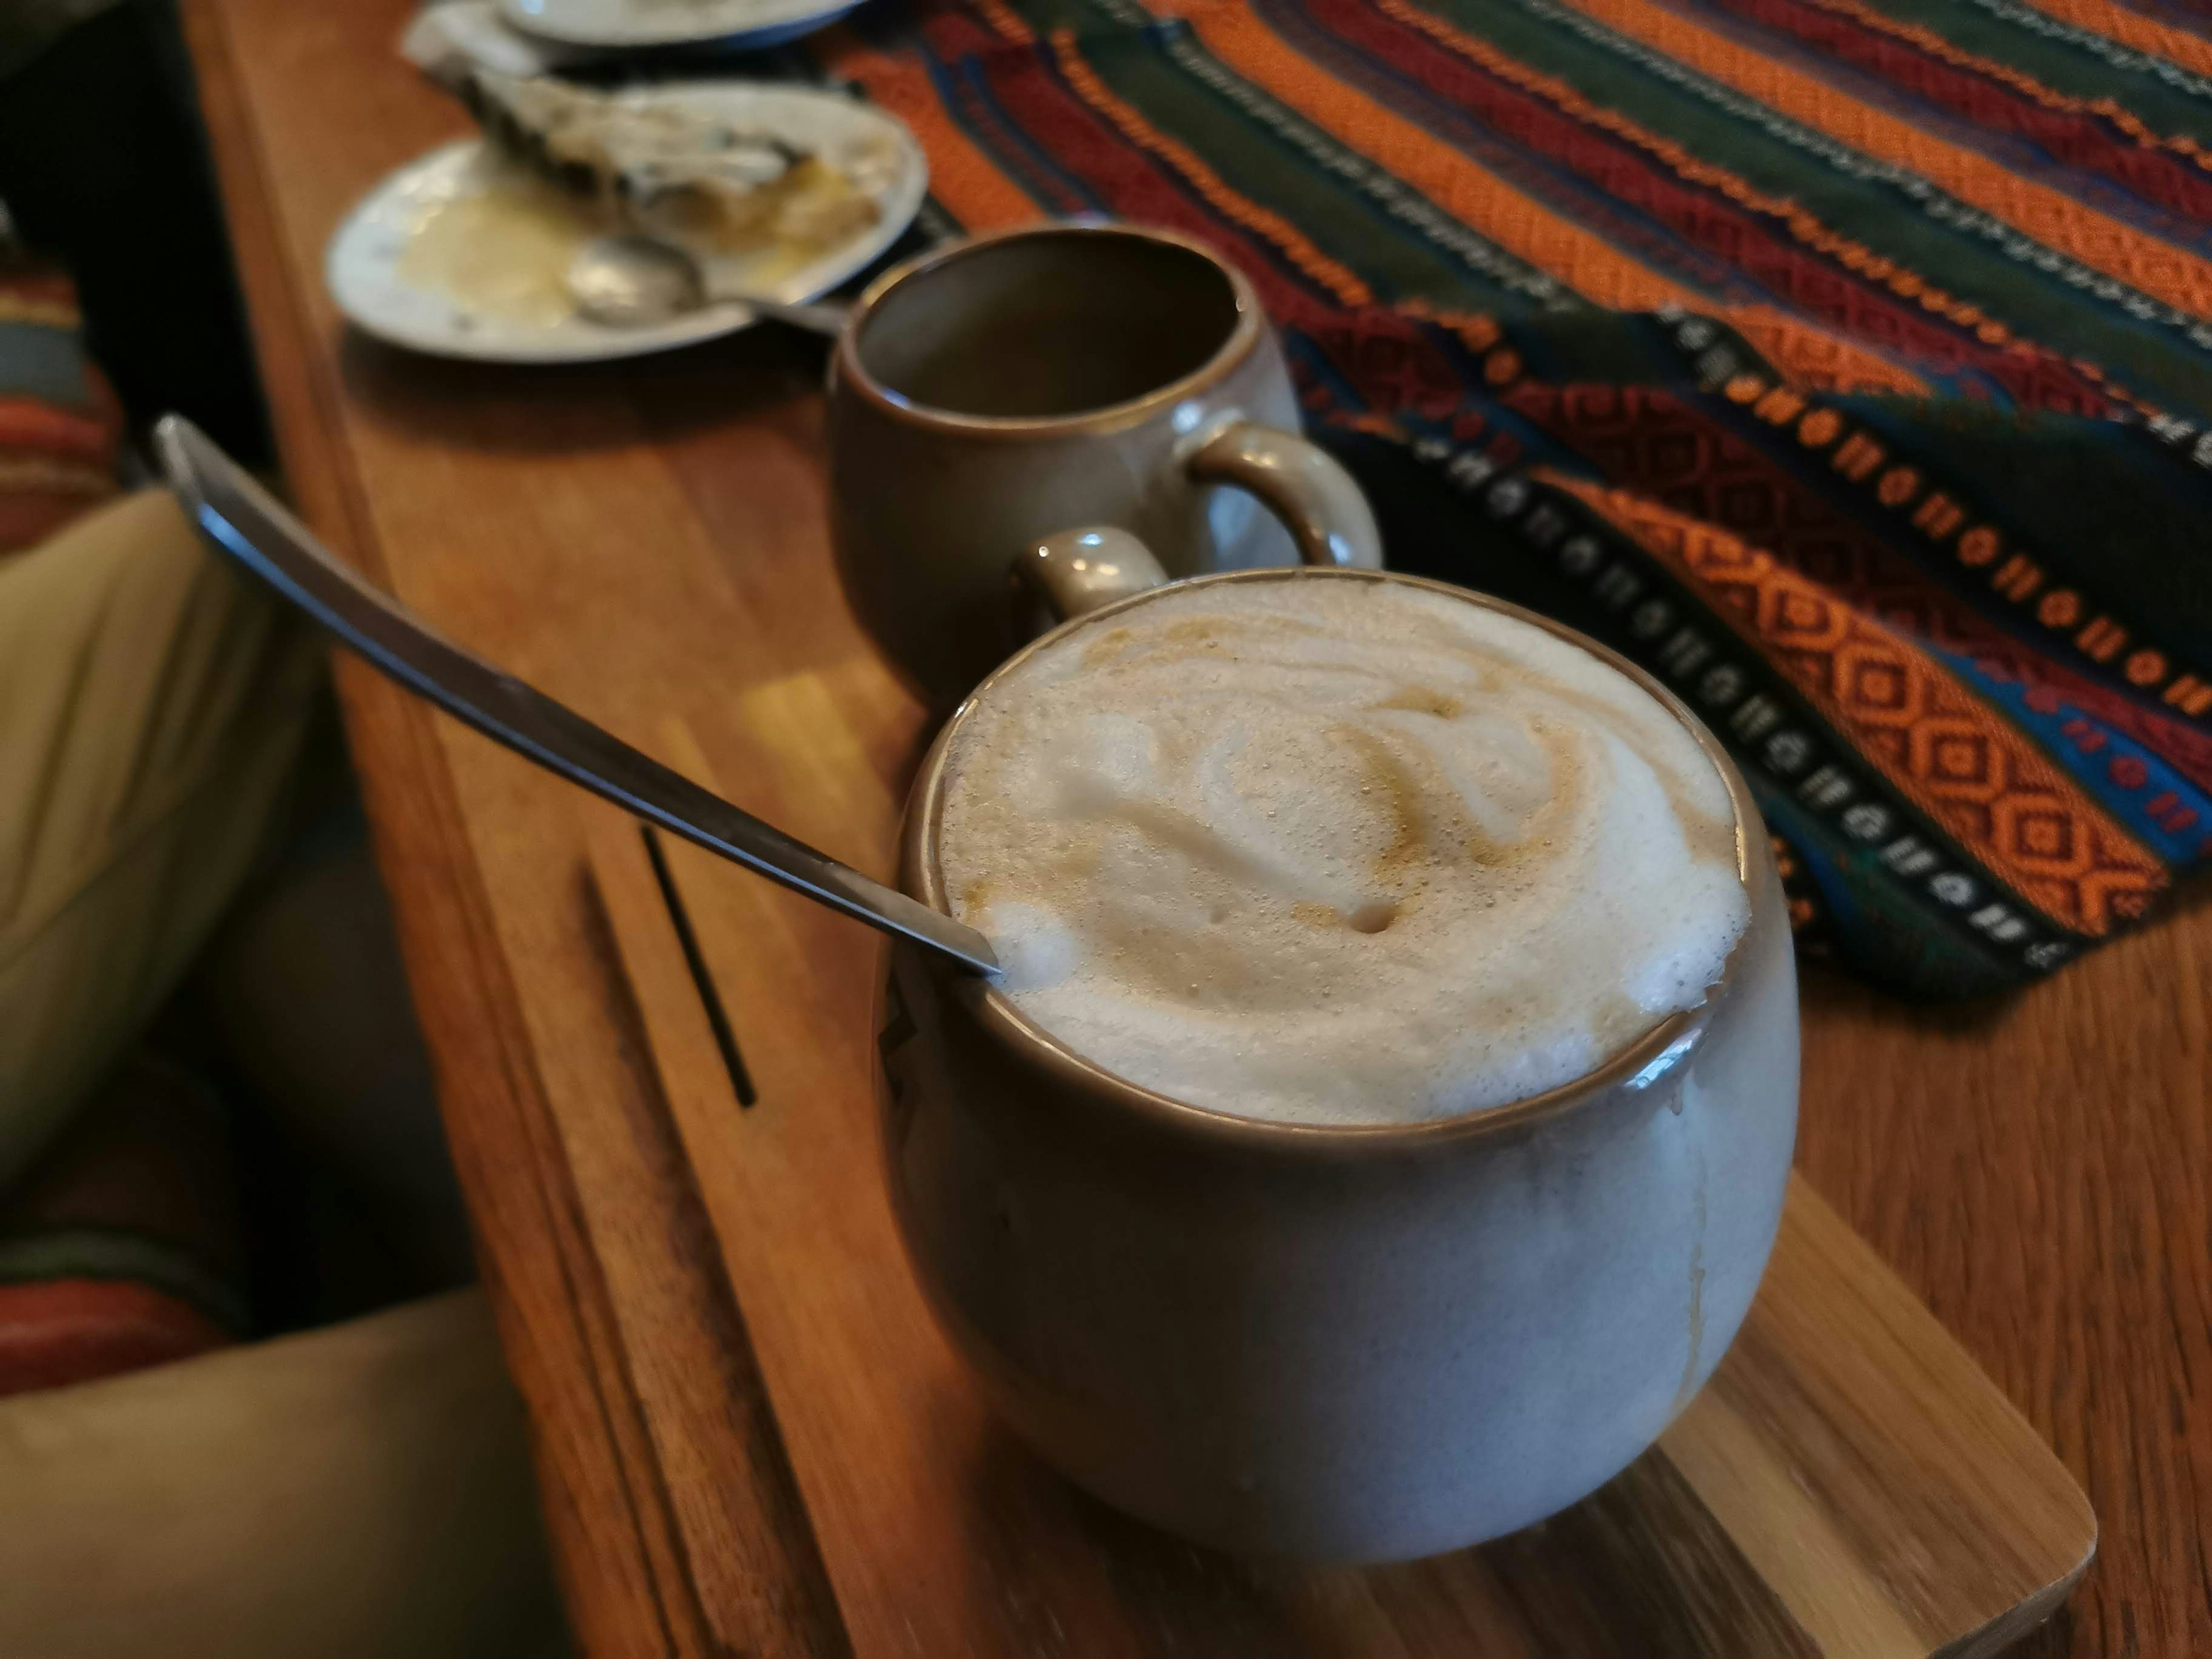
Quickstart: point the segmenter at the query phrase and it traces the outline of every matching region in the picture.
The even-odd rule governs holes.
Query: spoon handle
[[[194,425],[173,413],[158,422],[154,441],[162,470],[210,542],[398,683],[542,766],[652,822],[864,922],[941,951],[973,971],[994,975],[1000,966],[984,935],[815,851],[656,762],[565,707],[436,635],[338,561]]]
[[[851,313],[848,306],[842,303],[820,301],[800,303],[779,302],[747,295],[732,295],[728,296],[759,316],[834,339],[841,335]]]

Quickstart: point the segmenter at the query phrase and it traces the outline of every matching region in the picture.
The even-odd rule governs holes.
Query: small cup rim
[[[836,342],[832,357],[836,386],[880,416],[926,430],[986,439],[1034,441],[1110,434],[1137,427],[1220,383],[1248,360],[1258,347],[1267,327],[1264,312],[1248,277],[1201,242],[1166,228],[1093,217],[1015,226],[957,240],[917,255],[878,276],[863,292]],[[1218,349],[1194,370],[1133,399],[1067,414],[1036,416],[994,416],[967,414],[912,402],[886,386],[869,372],[860,359],[860,340],[867,321],[892,290],[909,279],[1002,242],[1063,235],[1118,237],[1173,246],[1201,258],[1224,276],[1231,289],[1237,320]]]
[[[1604,644],[1525,607],[1450,583],[1387,570],[1301,566],[1210,573],[1146,590],[1062,623],[1013,653],[962,700],[934,740],[915,782],[902,834],[902,864],[914,898],[950,915],[938,852],[945,776],[954,735],[993,685],[1062,636],[1174,589],[1229,582],[1311,580],[1387,580],[1425,588],[1524,621],[1593,654],[1649,693],[1686,728],[1717,768],[1729,793],[1736,833],[1737,871],[1751,913],[1720,974],[1696,1007],[1668,1016],[1592,1071],[1558,1087],[1498,1105],[1439,1118],[1378,1123],[1302,1123],[1244,1116],[1190,1103],[1133,1082],[1077,1053],[1026,1017],[994,982],[931,962],[929,970],[948,979],[985,1032],[1000,1046],[1105,1104],[1155,1125],[1222,1143],[1328,1155],[1413,1150],[1510,1133],[1613,1098],[1624,1087],[1641,1093],[1680,1069],[1702,1045],[1713,1021],[1747,973],[1748,953],[1778,920],[1771,913],[1776,899],[1754,876],[1761,818],[1741,771],[1701,720],[1657,678]]]

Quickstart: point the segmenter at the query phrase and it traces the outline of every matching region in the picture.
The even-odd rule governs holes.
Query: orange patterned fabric
[[[1601,304],[1634,310],[1693,304],[1691,292],[1630,258],[1611,244],[1573,225],[1376,101],[1345,85],[1286,46],[1237,0],[1201,0],[1183,9],[1201,40],[1223,61],[1350,148],[1420,189],[1430,199],[1517,258]]]
[[[1711,308],[1796,384],[1828,392],[1878,392],[1925,397],[1932,389],[1922,377],[1845,337],[1816,327],[1771,307],[1736,306]]]
[[[1677,175],[1785,224],[1790,235],[1822,253],[1864,264],[1875,258],[1871,251],[1838,234],[1797,204],[1758,190],[1734,172],[1699,160],[1681,145],[1583,97],[1568,82],[1537,72],[1404,0],[1377,0],[1378,9],[1470,59],[1487,72],[1539,95],[1582,122],[1623,138],[1656,158]],[[1732,307],[1722,309],[1731,324],[1759,342],[1779,364],[1804,368],[1804,383],[1834,391],[1856,388],[1923,392],[1929,389],[1919,377],[1853,342],[1765,307]],[[2008,337],[2002,325],[1976,314],[1960,320],[1990,329],[1984,337],[1995,345]],[[1960,307],[1931,284],[1922,289],[1928,309],[1942,311]]]
[[[1717,613],[1759,644],[1828,720],[1912,799],[2018,893],[2061,925],[2097,937],[2141,916],[2169,882],[2164,867],[2037,750],[1911,641],[1828,595],[1817,584],[1708,522],[1679,514],[1643,496],[1554,475],[1546,480],[1580,499],[1699,587]]]
[[[828,33],[823,48],[826,65],[833,73],[863,88],[872,100],[899,117],[920,138],[930,159],[932,191],[966,226],[977,232],[1024,222],[1036,217],[1036,204],[991,162],[961,130],[938,99],[925,70],[911,58],[896,58],[866,46],[848,27],[839,26]]]
[[[909,121],[929,152],[938,207],[978,229],[1040,214],[1103,214],[1173,228],[1238,264],[1283,335],[1308,422],[1369,483],[1395,563],[1547,608],[1624,651],[1688,698],[1736,756],[1786,856],[1793,917],[1854,967],[1924,995],[1975,994],[2047,973],[2142,914],[2175,872],[2212,859],[2212,623],[2194,567],[2212,537],[2212,148],[2185,115],[2186,46],[2087,0],[1982,0],[1951,11],[1883,0],[907,0],[835,33],[827,64]]]
[[[1346,265],[1330,258],[1286,219],[1256,204],[1231,188],[1195,152],[1157,131],[1134,106],[1115,97],[1082,59],[1072,31],[1054,31],[1052,50],[1069,84],[1079,97],[1136,144],[1163,161],[1225,218],[1262,240],[1343,305],[1355,307],[1375,303],[1370,287]]]
[[[1899,22],[1860,0],[1807,0],[1807,3],[1849,20],[1867,30],[1909,44],[1929,57],[2004,84],[2045,109],[2095,117],[2110,122],[2136,144],[2146,149],[2165,149],[2186,157],[2202,170],[2212,171],[2212,156],[2185,135],[2169,137],[2160,135],[2142,119],[2109,97],[2090,100],[2070,96],[2033,76],[1990,57],[1960,49],[1932,29]]]
[[[1840,92],[1838,88],[1646,0],[1577,0],[1580,11],[1681,63],[1692,66],[1790,118],[1870,155],[1905,167],[2030,236],[2192,316],[2212,317],[2212,263],[2154,237],[2048,185],[2011,171],[1975,152]],[[1911,284],[1917,295],[1922,278],[1900,271],[1893,281]]]
[[[1337,139],[1407,180],[1517,257],[1600,304],[1644,310],[1695,303],[1686,291],[1607,243],[1564,223],[1456,151],[1441,144],[1375,101],[1358,97],[1286,48],[1234,0],[1201,0],[1199,5],[1179,7],[1216,53]],[[1807,384],[1833,390],[1925,391],[1920,378],[1858,343],[1764,307],[1700,304],[1774,351],[1777,362],[1802,371]]]
[[[2116,43],[2156,57],[2201,75],[2212,76],[2212,43],[2183,28],[2166,25],[2107,0],[2029,0],[2036,8],[2058,21],[2101,35]]]

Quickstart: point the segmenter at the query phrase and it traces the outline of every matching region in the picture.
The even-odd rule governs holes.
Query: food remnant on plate
[[[578,194],[603,205],[635,228],[678,244],[699,258],[774,253],[779,264],[793,269],[873,226],[880,210],[849,172],[775,137],[685,108],[634,94],[609,96],[546,77],[517,77],[477,70],[464,82],[463,94],[493,141]]]
[[[437,203],[420,222],[398,259],[398,274],[410,284],[446,294],[471,320],[488,320],[532,328],[556,327],[575,315],[565,278],[568,266],[582,243],[606,228],[592,210],[535,178],[505,168],[477,185]]]

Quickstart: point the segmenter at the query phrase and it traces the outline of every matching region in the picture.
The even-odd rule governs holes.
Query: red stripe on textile
[[[965,56],[985,54],[1006,48],[1010,43],[1001,35],[984,28],[970,14],[951,7],[934,8],[920,20],[920,33],[930,52],[942,61],[953,62]]]
[[[1827,8],[1796,4],[1794,0],[1716,0],[1721,9],[1786,35],[1984,128],[2028,140],[2068,165],[2102,173],[2148,201],[2200,222],[2212,220],[2212,178],[2181,157],[2121,138],[2092,115],[2049,108],[1990,78],[1935,56],[1922,47]]]
[[[82,495],[40,492],[12,493],[0,489],[0,556],[31,547],[62,528],[98,502]]]
[[[1011,118],[1066,172],[1079,178],[1119,217],[1175,229],[1204,241],[1238,265],[1259,292],[1263,307],[1279,325],[1303,326],[1324,323],[1336,308],[1286,276],[1243,229],[1194,199],[1151,156],[1099,118],[1048,70],[1036,52],[1000,51],[982,59],[993,96]]]
[[[66,1386],[135,1370],[228,1346],[231,1340],[222,1328],[186,1303],[134,1281],[63,1279],[0,1285],[0,1395]]]
[[[66,410],[40,399],[0,396],[0,446],[97,464],[105,463],[112,455],[115,436],[112,424],[103,419]]]
[[[1724,259],[1796,310],[1843,334],[1941,374],[1972,368],[2027,406],[2070,412],[2103,414],[2111,407],[2102,392],[2053,354],[1987,347],[1967,330],[1948,328],[1881,285],[1808,253],[1754,216],[1681,180],[1633,145],[1589,128],[1546,99],[1510,84],[1425,31],[1410,27],[1367,0],[1308,0],[1304,9],[1316,23],[1354,49],[1377,58],[1490,125],[1508,138],[1568,167],[1610,198],[1650,216],[1702,250]],[[1466,51],[1495,52],[1489,43],[1468,40]],[[1533,81],[1549,80],[1515,62]]]

